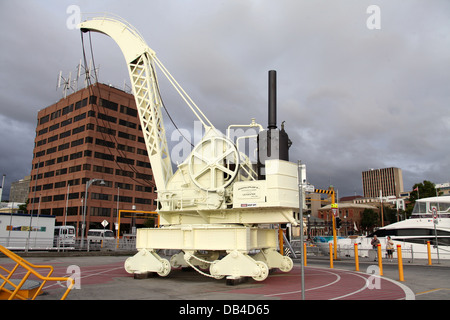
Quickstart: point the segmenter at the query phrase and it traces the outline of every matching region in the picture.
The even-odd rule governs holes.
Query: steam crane
[[[276,128],[276,71],[269,71],[269,126],[266,130],[252,119],[251,123],[241,126],[254,128],[257,134],[251,138],[258,138],[258,163],[255,168],[247,155],[239,151],[237,143],[217,130],[166,69],[136,29],[121,19],[109,17],[97,17],[81,22],[80,27],[82,32],[99,32],[111,37],[121,49],[126,61],[146,146],[157,187],[160,221],[160,228],[142,228],[137,230],[136,243],[137,253],[125,261],[125,271],[136,275],[154,272],[167,277],[172,267],[189,266],[208,277],[235,279],[242,277],[251,277],[258,281],[265,280],[273,267],[289,273],[293,266],[292,259],[277,252],[278,240],[277,230],[271,225],[290,223],[295,226],[299,224],[295,217],[299,207],[297,164],[288,161],[289,140],[286,133]],[[202,124],[205,132],[201,140],[173,174],[161,109],[162,103],[159,94],[156,67],[166,76]],[[158,255],[159,249],[174,249],[177,253],[168,260]],[[209,268],[209,273],[201,270]]]

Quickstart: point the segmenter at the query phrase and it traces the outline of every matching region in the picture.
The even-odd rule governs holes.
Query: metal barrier
[[[70,284],[60,300],[65,300],[75,283],[74,279],[67,277],[50,277],[54,270],[52,266],[46,265],[41,265],[39,266],[32,264],[4,247],[0,245],[0,252],[15,262],[16,264],[11,271],[0,265],[0,269],[6,272],[7,276],[0,274],[0,277],[3,281],[0,286],[0,292],[5,292],[9,295],[8,300],[11,300],[15,298],[26,300],[28,297],[19,292],[23,287],[30,275],[33,275],[42,281],[38,289],[33,291],[34,293],[31,298],[32,301],[40,294],[44,285],[48,281],[70,281]],[[24,277],[17,284],[12,281],[12,277],[19,267],[23,267],[27,271]],[[34,269],[49,269],[48,275],[42,275]],[[7,284],[13,288],[13,290],[8,289],[6,286]]]

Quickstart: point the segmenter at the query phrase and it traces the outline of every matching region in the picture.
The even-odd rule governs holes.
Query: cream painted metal
[[[94,31],[105,34],[114,39],[121,49],[126,60],[146,145],[157,187],[161,228],[137,229],[137,254],[126,261],[125,268],[130,273],[156,272],[162,276],[168,275],[172,266],[191,266],[203,274],[216,278],[226,276],[234,278],[248,276],[260,281],[267,277],[269,269],[274,268],[287,272],[292,269],[292,260],[279,254],[277,250],[278,243],[276,230],[269,227],[274,224],[284,223],[299,224],[294,215],[298,210],[297,164],[281,160],[266,160],[266,180],[257,180],[257,175],[247,155],[240,152],[235,143],[216,129],[157,58],[155,52],[149,48],[138,31],[124,21],[108,17],[97,17],[81,23],[80,27],[83,32]],[[173,174],[161,111],[162,104],[155,70],[156,66],[161,70],[204,126],[205,134],[183,163],[179,164],[177,171]],[[155,251],[159,249],[171,249],[182,250],[169,260],[161,258]],[[262,130],[262,126],[255,123],[253,118],[249,126]],[[209,274],[197,268],[209,268]]]

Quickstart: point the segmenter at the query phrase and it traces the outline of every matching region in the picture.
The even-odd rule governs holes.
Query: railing
[[[0,245],[0,252],[15,262],[17,263],[12,270],[9,270],[0,265],[0,269],[6,272],[7,276],[0,274],[0,278],[4,280],[0,285],[0,292],[4,291],[10,294],[8,301],[16,298],[24,300],[28,299],[19,293],[25,283],[28,279],[30,275],[34,275],[43,282],[30,300],[34,300],[39,294],[47,281],[65,281],[69,280],[70,284],[60,300],[65,300],[75,283],[74,279],[67,277],[50,277],[54,270],[52,266],[46,265],[39,265],[39,266],[32,264],[4,247]],[[16,284],[11,281],[11,278],[20,266],[21,267],[28,271],[27,272],[20,282]],[[42,275],[34,269],[49,269],[48,275]],[[7,283],[14,288],[14,290],[10,290],[4,287]]]
[[[10,250],[19,251],[33,251],[37,250],[42,251],[60,251],[81,250],[80,239],[70,242],[68,240],[49,238],[41,238],[33,239],[14,237],[0,237],[0,245],[1,245]],[[85,240],[83,250],[94,251],[105,249],[113,251],[127,250],[131,250],[135,249],[135,235],[124,235],[119,241],[115,240],[106,240],[95,242]]]

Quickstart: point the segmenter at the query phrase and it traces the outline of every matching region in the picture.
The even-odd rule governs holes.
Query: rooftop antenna
[[[5,176],[7,175],[3,174],[2,183],[0,190],[0,203],[2,200],[2,196],[5,180]]]
[[[82,63],[81,58],[80,61],[78,65],[77,66],[76,84],[76,91],[78,91],[78,81],[81,75]],[[75,85],[75,81],[74,79],[74,83]]]
[[[72,83],[72,72],[69,72],[69,76],[66,78],[62,76],[62,71],[60,71],[57,82],[57,86],[56,90],[61,87],[63,87],[63,96],[65,99],[67,95],[67,91],[71,89],[71,90],[75,92],[77,90],[74,87],[75,84],[77,80],[76,78]]]
[[[123,86],[123,91],[128,92],[126,93],[131,93],[132,89],[131,86],[130,86],[126,83],[126,79],[124,79]]]
[[[74,79],[72,79],[72,72],[69,72],[69,77],[63,77],[61,70],[59,74],[57,81],[56,89],[63,87],[62,92],[63,90],[63,96],[65,99],[69,90],[73,92],[77,92],[79,87],[78,83],[80,78],[84,78],[84,87],[87,88],[93,81],[94,83],[98,82],[98,73],[99,67],[93,68],[93,64],[91,59],[88,67],[83,65],[81,59],[76,68],[76,73]]]
[[[81,68],[83,69],[83,73],[81,75],[85,76],[84,77],[84,83],[86,89],[88,87],[90,83],[94,82],[94,83],[98,82],[98,75],[99,67],[96,67],[94,70],[93,67],[92,58],[89,63],[89,66],[85,66],[81,65],[81,59],[80,62]]]

